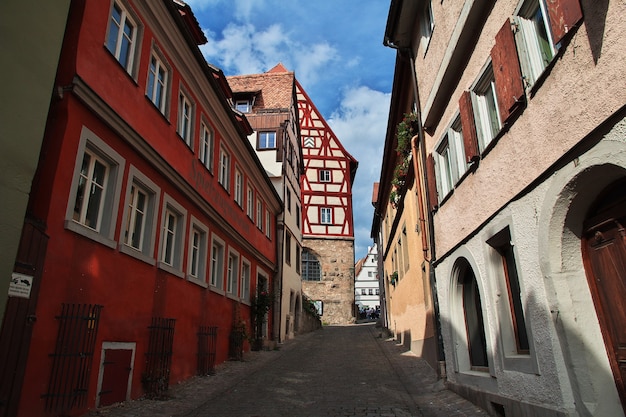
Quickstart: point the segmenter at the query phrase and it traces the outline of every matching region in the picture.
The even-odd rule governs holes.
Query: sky
[[[218,67],[228,76],[262,73],[281,63],[289,70],[294,71],[297,79],[348,152],[359,161],[353,188],[353,210],[355,234],[355,261],[364,257],[373,242],[370,236],[374,210],[371,204],[373,184],[379,180],[389,108],[395,58],[395,51],[382,45],[390,2],[381,0],[185,0],[191,7],[209,42],[200,48],[208,62]]]

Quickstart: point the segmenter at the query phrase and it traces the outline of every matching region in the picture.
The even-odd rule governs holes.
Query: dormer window
[[[235,103],[235,109],[243,113],[247,113],[251,112],[252,106],[251,100],[247,99],[237,99]]]

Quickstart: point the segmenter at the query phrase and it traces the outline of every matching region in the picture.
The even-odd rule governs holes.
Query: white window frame
[[[240,254],[235,250],[229,247],[227,263],[226,284],[226,293],[229,297],[234,298],[238,298],[239,296],[240,264]]]
[[[319,181],[324,183],[328,183],[332,181],[331,170],[327,169],[320,169],[319,172]]]
[[[199,158],[203,165],[211,172],[213,172],[214,141],[214,132],[208,123],[203,120],[201,124],[200,133],[200,141]]]
[[[235,109],[241,112],[242,113],[249,113],[251,110],[251,103],[249,99],[239,99],[235,101]]]
[[[192,139],[194,114],[194,104],[181,86],[178,98],[178,109],[177,132],[179,135],[189,147],[193,149]]]
[[[491,62],[489,62],[477,81],[472,88],[471,93],[471,97],[480,152],[484,151],[498,134],[502,127],[498,105],[497,95],[494,76]]]
[[[171,70],[169,66],[156,46],[154,44],[148,65],[148,75],[146,85],[146,95],[149,99],[159,110],[164,115],[166,115],[169,101],[169,87]],[[158,77],[162,74],[162,80]],[[161,90],[161,94],[159,95],[159,90]]]
[[[129,173],[126,188],[126,194],[123,217],[123,228],[120,238],[119,251],[134,257],[155,266],[154,251],[154,247],[156,239],[157,223],[157,206],[159,201],[161,190],[157,185],[135,167],[132,164],[129,169]],[[135,225],[137,220],[135,211],[137,208],[133,203],[133,188],[146,194],[146,204],[143,214],[143,226],[140,230],[141,235],[139,247],[134,246],[129,240],[133,237],[129,231],[136,230]]]
[[[249,181],[247,184],[247,215],[253,222],[254,220],[254,188],[253,188],[251,183]]]
[[[244,257],[242,257],[241,260],[240,289],[240,300],[248,305],[251,302],[250,297],[251,271],[251,263]]]
[[[332,218],[333,210],[332,208],[328,207],[320,207],[320,223],[326,225],[333,224]]]
[[[439,202],[445,199],[448,194],[452,191],[460,179],[465,173],[468,167],[465,157],[465,153],[461,125],[460,116],[457,114],[446,130],[443,136],[435,148],[435,167]]]
[[[189,280],[206,286],[206,269],[207,261],[209,230],[209,228],[192,215],[189,228],[189,247],[188,252],[187,279]],[[196,236],[199,238],[196,240]]]
[[[186,229],[187,210],[165,192],[163,199],[161,221],[161,236],[159,248],[159,261],[157,265],[159,268],[171,273],[181,278],[184,278],[183,265],[184,237]],[[174,228],[169,222],[170,217],[175,220]],[[172,241],[166,240],[171,235]]]
[[[420,16],[420,45],[422,49],[424,55],[426,54],[435,26],[431,0],[427,0]]]
[[[265,233],[267,238],[270,239],[271,239],[271,213],[269,209],[266,209],[266,228]]]
[[[99,138],[90,130],[83,126],[80,137],[75,164],[73,178],[68,199],[65,218],[65,228],[73,231],[114,249],[117,244],[114,239],[125,163],[125,159],[111,147]],[[96,227],[92,227],[79,220],[86,217],[85,206],[86,202],[82,201],[77,221],[75,218],[75,208],[77,204],[82,167],[85,153],[107,165],[107,177],[99,207]],[[85,187],[82,193],[84,198]]]
[[[513,19],[515,38],[523,78],[526,89],[531,89],[557,54],[558,46],[553,43],[548,11],[545,0],[526,0],[520,3]],[[542,39],[547,45],[547,50],[543,49],[541,46]],[[542,30],[545,31],[545,39],[538,32]],[[543,26],[537,28],[537,23]],[[533,18],[540,17],[540,21]],[[547,52],[550,56],[543,56]]]
[[[234,200],[238,206],[243,207],[243,175],[239,168],[236,165],[235,170],[235,179]]]
[[[230,175],[230,155],[223,146],[222,148],[221,146],[220,151],[219,167],[218,180],[219,184],[230,193],[229,185]]]
[[[209,289],[224,294],[224,267],[226,248],[224,241],[214,234],[213,232],[211,242],[211,248],[210,281]]]
[[[262,231],[263,229],[263,201],[259,198],[257,196],[256,207],[257,205],[256,216],[256,225],[258,229]]]
[[[258,134],[258,149],[263,150],[276,149],[277,145],[276,136],[277,136],[275,131],[259,131]]]
[[[140,21],[125,2],[119,1],[112,1],[109,16],[109,20],[105,42],[106,47],[124,69],[132,76],[136,77],[136,68],[137,54],[141,31]],[[117,8],[120,13],[120,21],[115,20],[113,16],[113,11]],[[122,47],[125,43],[128,45],[126,57],[122,57],[123,48]],[[125,30],[128,26],[132,28],[130,36]],[[115,35],[115,41],[110,37]]]

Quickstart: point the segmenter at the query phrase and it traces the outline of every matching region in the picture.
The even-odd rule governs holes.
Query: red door
[[[626,405],[626,325],[626,301],[626,238],[626,195],[618,195],[614,192],[609,198],[603,201],[599,209],[595,211],[595,216],[586,222],[585,233],[582,244],[583,257],[587,276],[598,317],[608,356],[622,405]],[[619,194],[625,194],[622,190]]]
[[[105,406],[124,401],[126,400],[129,381],[129,374],[131,370],[132,350],[128,349],[105,349],[104,353],[103,374],[100,394],[100,399],[99,406]]]

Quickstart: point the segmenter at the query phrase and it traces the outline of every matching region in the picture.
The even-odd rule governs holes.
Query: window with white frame
[[[296,246],[295,251],[296,259],[295,263],[296,273],[300,274],[301,272],[301,247],[296,241]]]
[[[211,257],[211,267],[210,286],[218,290],[223,290],[224,272],[224,242],[214,235],[212,240]]]
[[[332,208],[327,207],[323,207],[321,208],[320,209],[320,216],[321,224],[332,224]]]
[[[285,250],[285,262],[289,265],[291,265],[291,249],[292,245],[291,240],[291,233],[288,231],[286,231],[285,236],[285,244],[284,242]]]
[[[136,22],[138,21],[129,12],[130,8],[125,7],[121,2],[113,1],[106,44],[107,49],[108,49],[129,74],[133,75],[136,52],[138,41],[138,34],[139,28]]]
[[[258,149],[276,149],[276,131],[264,131],[258,133]]]
[[[156,228],[156,205],[160,192],[160,188],[153,182],[144,175],[139,172],[134,166],[130,166],[127,189],[126,202],[124,213],[124,227],[121,239],[120,251],[131,255],[150,263],[153,263],[153,252]]]
[[[532,87],[543,72],[553,59],[557,52],[557,48],[552,39],[548,12],[545,0],[526,0],[521,6],[519,12],[513,19],[515,36],[522,74],[526,88]]]
[[[223,147],[220,150],[220,164],[218,178],[218,182],[229,192],[230,164],[230,156]]]
[[[434,28],[434,20],[432,8],[431,0],[427,0],[424,5],[424,8],[420,16],[420,45],[423,52],[425,54],[428,48],[432,35]]]
[[[251,110],[251,103],[249,99],[240,99],[235,101],[235,109],[243,113],[249,113]]]
[[[331,182],[331,171],[327,169],[320,169],[319,172],[319,181],[322,182]]]
[[[178,123],[177,130],[179,135],[185,142],[188,146],[192,147],[192,143],[191,138],[192,138],[193,118],[193,105],[191,101],[182,89],[179,93],[178,110]]]
[[[471,96],[480,152],[484,151],[492,140],[497,136],[502,126],[500,119],[496,93],[495,82],[491,62],[487,67],[472,90]]]
[[[160,262],[159,267],[180,276],[182,272],[182,259],[184,247],[183,239],[186,225],[186,210],[179,204],[166,194],[164,197],[163,210],[161,222],[161,231],[160,254],[159,258]]]
[[[208,236],[208,228],[192,216],[190,224],[188,259],[188,268],[187,272],[189,277],[200,281],[205,282],[206,273]]]
[[[231,249],[229,252],[227,269],[226,290],[227,294],[234,296],[238,296],[239,272],[239,254],[235,251]]]
[[[446,131],[440,142],[436,145],[435,160],[437,184],[440,201],[444,199],[447,195],[454,187],[462,175],[466,172],[467,168],[460,118],[458,116]]]
[[[247,186],[247,215],[250,219],[254,220],[254,190],[251,184],[248,181]]]
[[[208,170],[212,172],[213,170],[213,156],[214,152],[213,149],[214,139],[213,130],[204,122],[202,121],[200,131],[200,140],[199,159]]]
[[[296,224],[298,228],[300,228],[301,216],[300,207],[297,203],[296,206]]]
[[[241,207],[243,207],[243,175],[239,169],[235,167],[235,180],[234,201]]]
[[[240,281],[240,299],[246,302],[250,302],[250,287],[251,267],[250,263],[244,258],[242,258],[241,272]]]
[[[65,220],[65,227],[99,242],[111,247],[115,247],[114,235],[122,183],[122,175],[124,171],[125,161],[119,154],[87,128],[83,127],[79,144]]]
[[[261,199],[257,198],[256,222],[256,224],[259,230],[263,230],[263,203]]]
[[[286,201],[286,205],[288,212],[291,212],[291,199],[292,201],[291,194],[291,190],[288,185],[286,188],[286,198],[285,196]]]
[[[169,70],[165,64],[165,60],[158,54],[156,50],[153,50],[150,60],[148,74],[148,78],[146,94],[153,104],[159,109],[161,113],[165,114],[167,109],[167,99],[169,84]]]
[[[267,208],[266,210],[266,217],[265,221],[266,227],[265,233],[267,238],[270,239],[271,239],[271,213]]]

